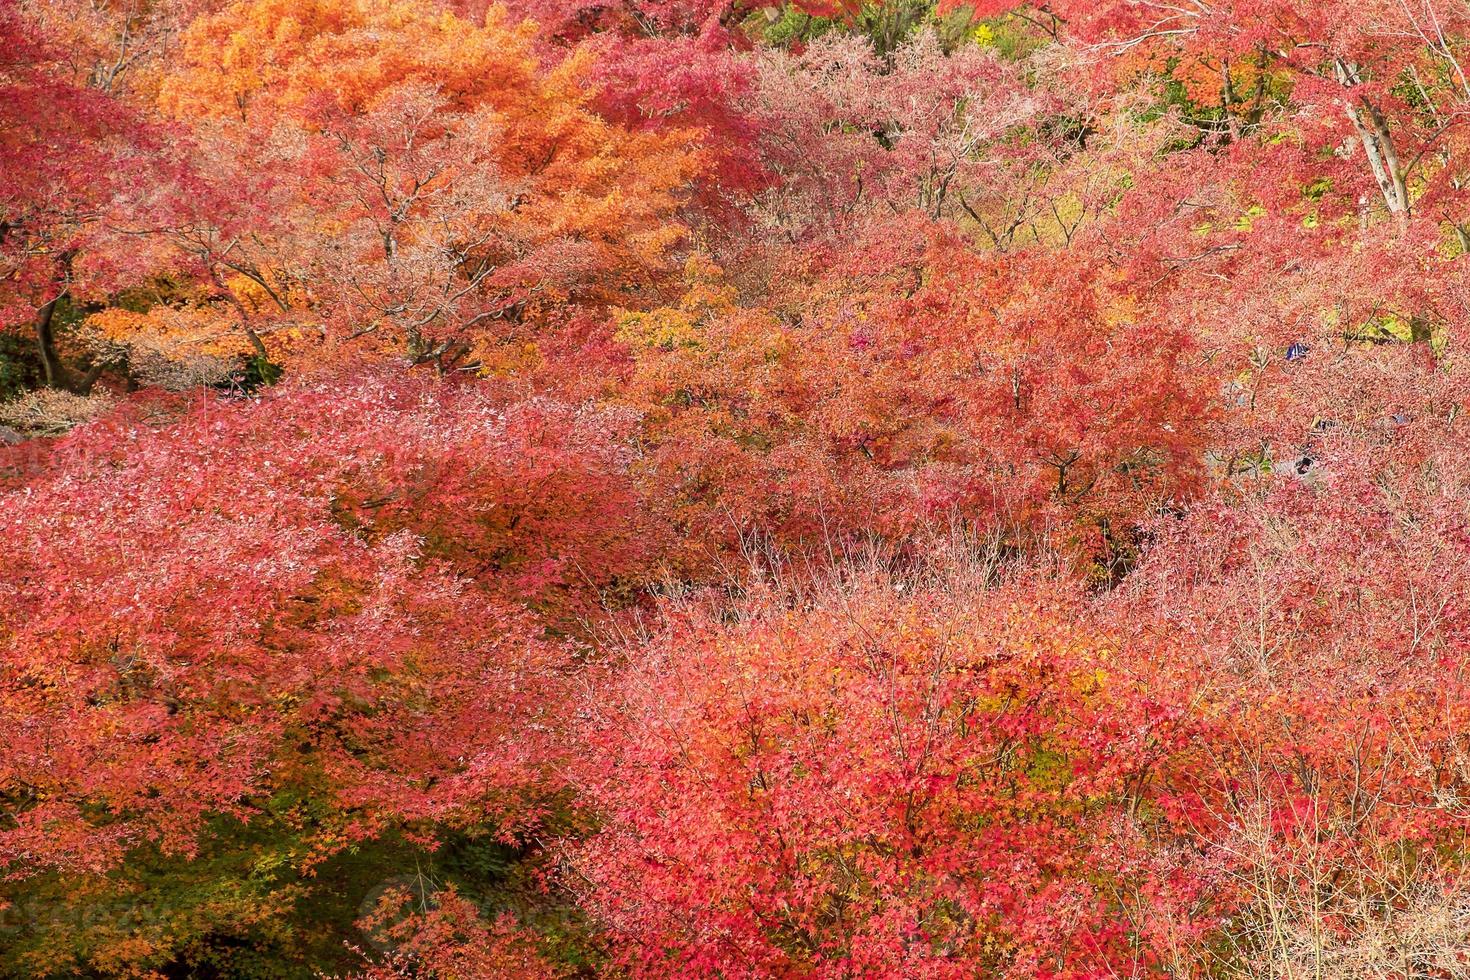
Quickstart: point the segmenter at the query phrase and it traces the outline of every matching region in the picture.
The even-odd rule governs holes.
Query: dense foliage
[[[790,0],[0,0],[0,975],[174,978],[971,977],[1470,978],[1470,455],[1470,365],[1470,5],[1463,0]]]

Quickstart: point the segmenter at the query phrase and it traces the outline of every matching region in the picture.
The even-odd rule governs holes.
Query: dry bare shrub
[[[129,376],[143,385],[178,391],[225,382],[250,353],[249,346],[229,314],[210,308],[160,306],[142,314],[114,308],[88,318],[85,343],[93,357],[107,364],[126,364]]]
[[[73,428],[96,417],[109,409],[113,403],[112,397],[104,393],[82,396],[55,389],[44,388],[30,392],[19,398],[0,405],[0,425],[11,429],[24,436],[53,436],[63,434]]]

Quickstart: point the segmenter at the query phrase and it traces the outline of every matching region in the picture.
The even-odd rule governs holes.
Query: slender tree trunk
[[[42,363],[45,385],[80,395],[88,395],[103,371],[103,364],[99,360],[84,375],[73,372],[63,362],[56,348],[54,328],[54,318],[57,305],[66,294],[64,289],[38,311],[36,326],[37,348]]]
[[[65,388],[68,374],[56,350],[53,328],[53,322],[56,307],[64,293],[54,297],[39,310],[36,325],[37,346],[43,369],[45,383],[48,387]]]
[[[252,348],[261,359],[265,360],[269,360],[269,354],[267,349],[258,333],[251,327],[248,324],[244,326],[245,335]]]
[[[1344,106],[1367,156],[1369,164],[1386,206],[1402,227],[1407,223],[1410,211],[1410,201],[1405,174],[1386,120],[1379,110],[1365,99],[1355,102],[1350,98]],[[1347,88],[1355,87],[1360,80],[1355,66],[1339,60],[1333,65],[1339,82]]]
[[[1419,315],[1415,315],[1410,317],[1410,329],[1411,343],[1419,343],[1428,344],[1432,339],[1432,329],[1429,319]]]

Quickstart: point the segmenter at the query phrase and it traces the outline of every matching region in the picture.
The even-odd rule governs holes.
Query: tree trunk
[[[63,294],[59,294],[39,309],[36,325],[36,331],[38,350],[42,364],[46,386],[58,388],[65,387],[67,372],[56,351],[53,329],[53,322],[55,309]]]
[[[1349,99],[1344,107],[1363,147],[1376,182],[1389,212],[1396,218],[1402,228],[1407,222],[1410,211],[1410,200],[1405,175],[1386,119],[1379,110],[1364,98],[1360,105]],[[1339,59],[1334,66],[1338,81],[1348,89],[1360,83],[1356,67]]]
[[[1411,343],[1420,344],[1418,343],[1429,344],[1432,339],[1432,328],[1428,319],[1419,315],[1413,315],[1410,319],[1410,337]]]
[[[47,387],[60,389],[84,396],[89,394],[102,372],[102,363],[98,362],[84,375],[72,371],[65,365],[56,349],[54,329],[54,316],[57,305],[66,294],[64,290],[39,309],[36,324],[37,346],[43,369],[45,383]]]

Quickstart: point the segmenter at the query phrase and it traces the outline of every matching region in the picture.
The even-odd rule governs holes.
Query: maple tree
[[[183,38],[183,55],[163,86],[161,102],[173,115],[201,130],[204,173],[251,187],[249,199],[178,225],[181,246],[221,280],[239,312],[294,327],[313,326],[341,344],[377,334],[415,360],[455,363],[470,351],[476,327],[535,315],[536,310],[582,300],[607,300],[657,276],[664,250],[683,235],[673,213],[677,192],[699,167],[683,133],[636,135],[588,111],[575,60],[543,70],[526,27],[511,25],[497,7],[479,24],[420,3],[286,4],[261,1],[235,3],[193,22]],[[263,311],[247,310],[240,288],[269,297]]]
[[[1394,946],[1427,969],[1452,968],[1462,938],[1441,918],[1463,901],[1460,745],[1465,621],[1460,577],[1464,511],[1455,497],[1461,465],[1440,437],[1457,426],[1462,379],[1443,373],[1425,375],[1412,350],[1388,347],[1348,368],[1336,364],[1332,424],[1319,428],[1285,478],[1251,489],[1241,501],[1222,496],[1164,529],[1155,558],[1114,597],[1117,619],[1136,632],[1189,636],[1200,660],[1187,668],[1208,692],[1221,729],[1209,742],[1217,747],[1189,781],[1206,804],[1190,822],[1240,886],[1232,943],[1267,975],[1312,968],[1313,961],[1374,975],[1400,970]],[[1386,381],[1404,370],[1415,380],[1411,387]],[[1194,951],[1208,962],[1221,953],[1201,946]]]
[[[1470,950],[1466,404],[1470,7],[1450,0],[732,2],[690,0],[0,0],[0,975],[158,977],[1014,977],[1462,977]]]
[[[140,403],[58,446],[44,475],[7,496],[3,692],[9,729],[0,772],[7,812],[3,851],[8,874],[80,876],[107,870],[138,850],[183,858],[208,850],[221,824],[286,829],[276,862],[302,872],[395,826],[422,835],[436,824],[493,826],[499,836],[517,833],[556,786],[547,766],[571,651],[539,626],[529,608],[553,611],[589,582],[627,571],[618,548],[617,454],[601,448],[597,421],[542,404],[504,405],[485,392],[410,379],[346,377],[257,405],[205,400],[186,405]],[[609,482],[611,515],[573,517],[569,507],[597,507],[590,491],[598,478]],[[170,956],[166,922],[138,948],[143,959]],[[266,918],[277,899],[247,890],[234,900]],[[132,550],[146,541],[154,560],[136,566]],[[580,458],[584,479],[567,466]]]
[[[619,333],[633,345],[636,368],[629,382],[656,449],[645,464],[655,485],[670,488],[676,521],[715,532],[730,521],[793,541],[854,532],[901,538],[947,515],[1023,537],[1047,528],[1083,537],[1083,548],[1112,561],[1136,522],[1196,484],[1202,436],[1210,424],[1209,375],[1197,369],[1184,336],[1137,314],[1096,269],[1055,272],[1019,257],[988,263],[946,236],[920,227],[905,248],[883,240],[848,255],[861,275],[818,278],[813,287],[820,295],[794,322],[777,309],[741,309],[715,269],[691,266],[696,279],[679,307],[626,315]]]
[[[1316,140],[1350,137],[1360,153],[1380,204],[1403,223],[1417,209],[1450,208],[1447,219],[1457,228],[1461,220],[1453,214],[1458,187],[1458,117],[1468,91],[1455,42],[1467,26],[1462,5],[1430,2],[1414,4],[1325,4],[1261,3],[1171,11],[1133,4],[1058,6],[1057,12],[1106,46],[1144,51],[1160,59],[1159,45],[1179,50],[1193,79],[1209,71],[1213,76],[1202,88],[1197,80],[1191,85],[1198,94],[1218,101],[1223,124],[1230,133],[1261,119],[1264,100],[1280,99],[1272,75],[1290,84],[1289,99],[1323,107],[1303,134]]]
[[[77,81],[67,63],[66,53],[13,3],[0,6],[0,106],[0,129],[0,287],[0,326],[31,333],[46,384],[85,394],[100,373],[99,364],[84,373],[67,363],[59,349],[57,311],[68,299],[91,300],[139,272],[138,250],[111,235],[110,220],[127,214],[138,203],[129,184],[150,170],[153,147],[143,118],[103,90]]]
[[[980,589],[942,576],[901,589],[870,574],[820,587],[791,612],[779,593],[750,596],[732,627],[698,608],[673,612],[671,624],[610,692],[587,709],[593,723],[590,794],[607,816],[602,832],[575,858],[589,904],[606,921],[616,957],[638,976],[846,976],[1089,975],[1149,965],[1149,936],[1137,933],[1112,895],[1180,901],[1169,865],[1137,854],[1150,831],[1137,819],[1149,773],[1184,740],[1172,691],[1140,685],[1107,633],[1063,622],[1068,599],[1048,590]]]

